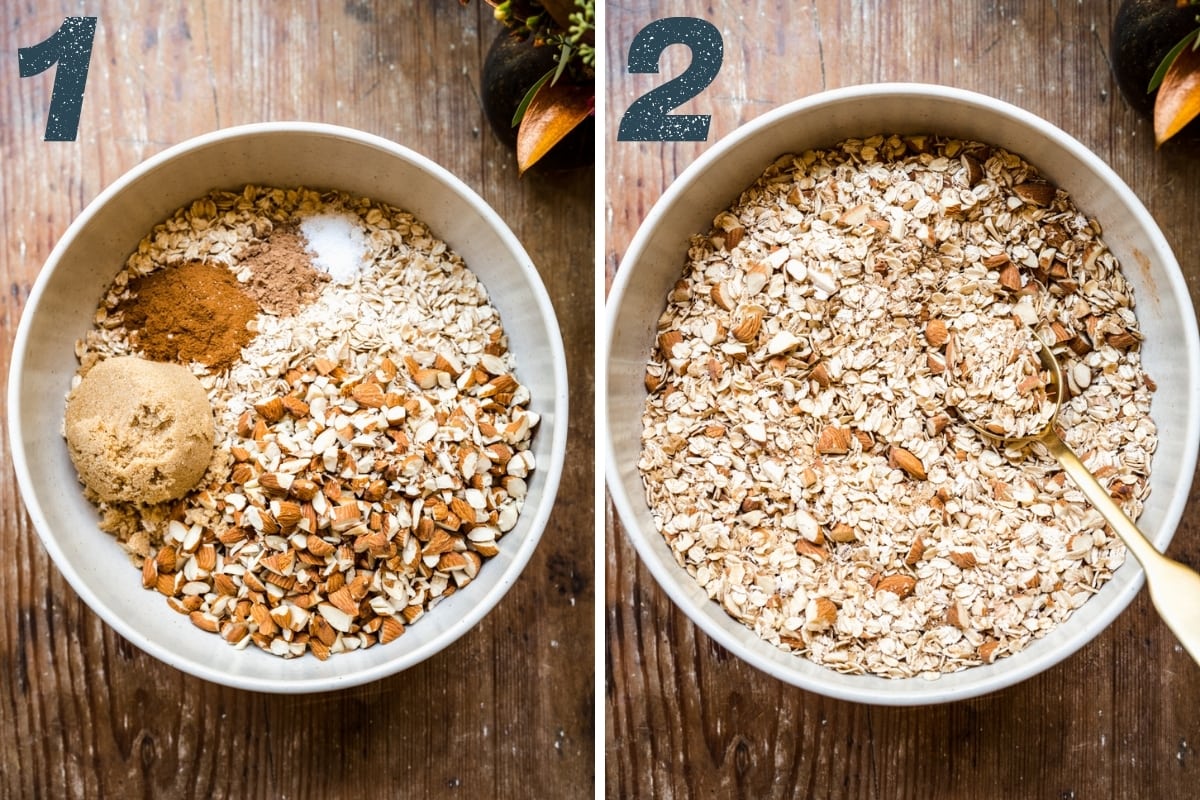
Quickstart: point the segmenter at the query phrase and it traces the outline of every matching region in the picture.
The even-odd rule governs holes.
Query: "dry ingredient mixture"
[[[1035,435],[1045,430],[1056,410],[1055,399],[1050,390],[1051,378],[1039,359],[1040,343],[1031,328],[1010,318],[993,318],[967,314],[957,320],[966,322],[954,332],[961,352],[957,364],[946,373],[951,381],[945,394],[946,407],[956,409],[960,418],[1007,440],[1014,440]]]
[[[86,490],[101,511],[103,529],[113,533],[141,567],[143,585],[164,595],[172,608],[239,648],[252,644],[286,658],[310,651],[319,658],[392,640],[437,603],[471,581],[517,520],[535,462],[529,444],[539,420],[526,387],[518,381],[499,316],[474,273],[421,223],[405,211],[342,193],[246,186],[242,192],[214,192],[181,209],[148,234],[116,278],[96,313],[95,326],[77,346],[81,378],[105,360],[127,355],[185,364],[205,388],[215,427],[213,456],[200,482],[180,500],[155,504],[107,501]],[[305,239],[305,223],[317,218],[322,237],[319,254]]]
[[[653,518],[678,560],[729,614],[772,643],[841,672],[934,677],[1016,652],[1063,621],[1100,588],[1124,559],[1124,547],[1046,452],[1001,450],[947,410],[947,390],[961,383],[966,336],[986,321],[1016,320],[1048,341],[1064,368],[1069,394],[1057,422],[1064,438],[1134,519],[1141,512],[1157,438],[1149,412],[1153,383],[1141,368],[1132,293],[1095,222],[1017,155],[984,144],[931,137],[879,136],[778,158],[705,235],[692,237],[684,270],[658,323],[658,343],[647,369],[641,470]]]

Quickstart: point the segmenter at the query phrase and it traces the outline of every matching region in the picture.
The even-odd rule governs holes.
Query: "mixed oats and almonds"
[[[292,314],[261,313],[251,322],[255,335],[232,366],[212,372],[192,364],[212,403],[216,430],[214,458],[201,484],[179,501],[154,505],[100,503],[103,528],[114,534],[142,568],[142,582],[195,623],[240,648],[252,644],[284,658],[310,652],[320,657],[391,641],[442,599],[471,581],[517,521],[534,464],[530,441],[538,422],[527,388],[517,380],[501,321],[476,275],[420,222],[405,211],[344,193],[248,186],[241,192],[216,191],[180,210],[144,237],[96,312],[96,325],[77,346],[81,375],[100,359],[138,352],[136,331],[126,330],[120,309],[136,277],[199,259],[225,265],[247,281],[241,262],[276,230],[318,214],[342,214],[363,234],[364,256],[353,277],[324,284],[317,295]]]
[[[652,516],[679,562],[726,612],[768,641],[838,671],[896,677],[937,676],[1016,652],[1055,627],[1101,588],[1124,559],[1124,548],[1044,449],[1004,449],[964,424],[956,401],[1008,402],[1018,415],[1045,413],[1045,376],[1021,366],[1019,331],[1035,330],[1059,358],[1069,391],[1056,423],[1063,437],[1132,517],[1137,518],[1146,494],[1157,432],[1149,413],[1154,384],[1142,369],[1133,294],[1098,225],[1019,156],[982,143],[892,134],[781,157],[689,246],[683,274],[670,293],[645,377],[647,396],[640,467]],[[986,331],[1003,322],[1013,327],[1008,347]]]
[[[956,411],[958,418],[1009,442],[1035,436],[1046,429],[1057,409],[1052,376],[1042,363],[1039,354],[1043,345],[1029,326],[1012,317],[977,316],[979,323],[956,330],[956,340],[960,349],[957,369],[944,373],[949,379],[945,397],[946,406]]]

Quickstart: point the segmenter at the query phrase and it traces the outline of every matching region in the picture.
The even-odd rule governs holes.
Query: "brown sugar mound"
[[[181,497],[201,480],[212,458],[215,435],[213,413],[206,392],[196,377],[182,365],[147,361],[135,356],[112,357],[93,366],[68,396],[64,427],[69,453],[82,482],[103,501],[157,503]]]
[[[258,314],[258,307],[227,267],[198,261],[190,261],[176,267],[167,267],[140,277],[130,283],[131,296],[118,307],[134,342],[148,358],[156,361],[199,362],[213,371],[220,371],[231,365],[254,336],[246,324]]]

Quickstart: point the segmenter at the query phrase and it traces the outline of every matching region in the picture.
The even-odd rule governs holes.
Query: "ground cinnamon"
[[[138,278],[130,283],[131,297],[119,305],[125,328],[131,332],[131,339],[149,359],[187,363],[198,361],[213,371],[219,371],[229,366],[239,357],[241,348],[250,342],[254,333],[247,329],[247,323],[257,315],[258,307],[226,266],[191,260],[179,266],[160,269]]]

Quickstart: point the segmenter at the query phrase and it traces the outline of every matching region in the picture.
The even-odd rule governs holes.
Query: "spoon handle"
[[[1152,544],[1076,455],[1051,428],[1039,439],[1047,448],[1084,494],[1122,540],[1143,568],[1152,600],[1161,617],[1195,661],[1200,664],[1200,575],[1191,569],[1159,553]]]

